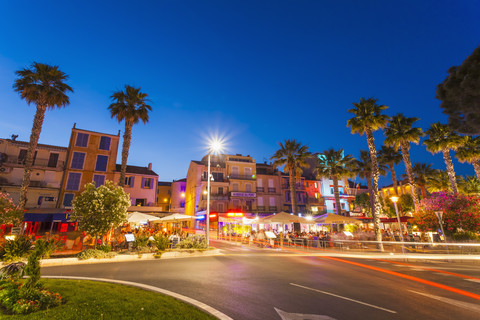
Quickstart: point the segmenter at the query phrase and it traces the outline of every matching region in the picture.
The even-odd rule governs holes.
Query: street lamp
[[[212,179],[213,181],[213,176],[211,176],[211,155],[212,153],[217,154],[222,150],[223,146],[222,141],[218,139],[211,139],[208,148],[208,161],[207,184],[207,201],[206,224],[206,238],[207,246],[209,246],[209,228],[210,228],[209,224],[210,216],[210,195],[211,191],[210,184]]]
[[[436,211],[435,214],[436,215],[439,222],[442,233],[444,238],[444,242],[447,243],[447,241],[443,226],[443,211]],[[447,244],[446,247],[447,254],[449,254],[449,250]]]
[[[398,203],[399,197],[397,196],[394,196],[390,197],[390,199],[394,204],[396,214],[398,223],[399,229],[400,238],[402,243],[401,247],[402,249],[402,253],[405,254],[404,250],[403,241],[404,243],[402,228],[397,206],[397,201]]]

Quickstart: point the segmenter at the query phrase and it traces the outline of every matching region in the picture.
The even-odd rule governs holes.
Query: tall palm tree
[[[147,99],[148,94],[141,92],[141,87],[137,88],[127,85],[126,85],[124,90],[116,91],[111,97],[113,103],[107,108],[110,110],[112,118],[116,118],[118,122],[125,121],[125,131],[123,136],[122,159],[120,178],[119,185],[123,187],[125,183],[125,179],[127,162],[131,140],[131,134],[133,125],[138,123],[141,120],[145,125],[149,120],[149,113],[152,109],[150,105],[146,104],[150,101]]]
[[[386,145],[393,146],[396,150],[401,149],[409,183],[415,207],[415,211],[418,209],[419,201],[412,168],[409,151],[411,142],[419,144],[420,138],[424,135],[421,128],[412,127],[413,123],[420,119],[412,117],[409,118],[400,113],[400,114],[393,116],[389,123],[389,125],[385,132],[386,137],[385,142]]]
[[[472,164],[474,168],[477,177],[480,181],[480,162],[479,164],[480,156],[480,137],[475,137],[467,136],[464,141],[464,145],[457,150],[456,155],[457,159],[461,162],[467,162]]]
[[[458,181],[459,188],[462,193],[466,195],[480,195],[480,182],[478,178],[474,176],[467,176],[466,178],[460,177]]]
[[[372,171],[372,165],[371,158],[367,150],[360,150],[360,157],[354,161],[354,173],[357,174],[360,179],[364,179],[366,180],[370,201],[371,211],[373,212],[375,208],[375,203],[373,194]],[[378,167],[379,175],[386,175],[386,166],[379,162]]]
[[[292,204],[292,212],[297,215],[296,181],[296,177],[300,176],[302,172],[302,167],[306,168],[309,167],[307,160],[311,155],[309,151],[309,147],[293,140],[285,140],[284,143],[279,142],[280,147],[271,158],[275,167],[279,167],[285,165],[284,171],[289,174],[290,192]]]
[[[382,205],[380,201],[380,197],[378,189],[378,182],[379,176],[377,154],[374,141],[373,132],[377,130],[382,129],[386,126],[389,119],[389,117],[380,113],[389,107],[377,104],[377,99],[371,98],[367,99],[361,98],[359,103],[353,103],[354,108],[347,110],[355,116],[347,121],[347,126],[351,128],[352,133],[357,133],[361,135],[365,133],[367,140],[370,155],[372,163],[372,178],[373,182],[372,189],[375,210],[372,211],[376,240],[380,242],[378,248],[383,251],[382,238],[380,227],[380,220],[378,216],[382,209]]]
[[[389,166],[388,167],[390,171],[395,192],[398,196],[398,183],[394,165],[398,165],[402,160],[402,156],[398,151],[391,147],[386,146],[382,146],[382,147],[379,151],[378,155],[380,163],[385,164],[383,165]]]
[[[13,87],[27,103],[36,105],[36,111],[30,137],[30,140],[26,155],[24,173],[22,184],[20,192],[19,208],[23,211],[26,205],[27,199],[27,193],[30,182],[30,176],[34,153],[36,149],[42,128],[46,110],[65,107],[70,103],[67,93],[74,90],[64,82],[68,79],[68,75],[61,71],[58,66],[53,66],[35,62],[28,68],[16,71],[17,78],[14,83]]]
[[[422,198],[425,199],[427,196],[426,188],[428,180],[431,177],[435,174],[435,169],[433,169],[431,164],[429,164],[417,162],[418,163],[413,164],[412,171],[415,177],[415,181],[417,185],[418,186],[419,186],[422,194]]]
[[[454,132],[448,125],[438,122],[431,125],[431,126],[426,132],[430,137],[423,142],[426,146],[427,150],[433,154],[440,152],[442,152],[446,166],[452,190],[455,195],[458,191],[455,174],[453,163],[450,154],[450,150],[456,150],[463,145],[465,139]]]
[[[350,177],[355,176],[354,170],[352,170],[354,165],[354,158],[350,155],[344,155],[344,149],[336,150],[331,148],[318,155],[317,176],[318,179],[324,178],[328,178],[333,180],[335,202],[336,204],[336,214],[342,214],[340,201],[339,188],[339,179],[342,179]]]
[[[428,178],[427,183],[427,190],[432,193],[435,192],[450,192],[452,191],[448,173],[445,171],[437,169],[434,169],[434,171],[432,175]]]

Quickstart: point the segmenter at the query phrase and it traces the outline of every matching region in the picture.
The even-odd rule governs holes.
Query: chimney
[[[148,170],[152,170],[152,163],[149,163],[148,166]]]

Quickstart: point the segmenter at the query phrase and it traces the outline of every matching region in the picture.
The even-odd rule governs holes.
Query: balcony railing
[[[255,211],[259,213],[268,212],[274,212],[281,211],[275,206],[257,206],[257,209]]]
[[[265,188],[264,190],[264,187],[257,187],[256,190],[257,188],[257,192],[264,192]]]
[[[227,182],[229,181],[225,178],[215,178],[215,176],[213,180],[211,180],[212,184],[214,182]],[[201,176],[201,181],[207,181],[207,178],[203,176]]]
[[[210,196],[210,200],[228,200],[228,195],[226,194],[211,194]],[[202,200],[207,200],[207,195],[203,194],[202,196]]]
[[[231,174],[227,177],[231,180],[233,179],[246,180],[255,180],[256,178],[252,175],[245,175],[235,174]]]
[[[52,168],[63,169],[64,167],[64,161],[58,160],[56,162],[52,161],[51,163],[49,159],[42,159],[36,158],[34,161],[32,166],[35,167]],[[25,165],[25,159],[23,158],[7,156],[9,157],[7,159],[3,161],[3,163],[10,164],[18,165],[22,166]]]
[[[296,188],[297,192],[299,190],[305,190],[305,186],[302,184],[297,184]],[[282,184],[282,189],[290,189],[290,184],[284,184],[286,183]]]
[[[268,191],[268,193],[276,193],[276,188],[270,188],[269,186]]]

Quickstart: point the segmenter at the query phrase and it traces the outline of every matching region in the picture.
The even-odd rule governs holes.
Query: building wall
[[[172,212],[184,214],[185,213],[186,193],[186,187],[187,183],[186,179],[181,179],[183,180],[174,181],[172,182],[171,191],[171,202],[170,211]]]
[[[340,202],[342,207],[342,211],[349,212],[353,209],[353,202],[355,199],[355,190],[349,188],[348,179],[343,179],[339,181]],[[336,207],[333,189],[333,180],[325,178],[321,180],[322,191],[322,195],[325,201],[326,211],[330,213],[336,213]]]
[[[69,145],[65,174],[62,182],[60,200],[59,206],[65,208],[71,207],[71,202],[75,196],[81,193],[84,189],[84,185],[94,180],[94,176],[99,177],[116,182],[115,177],[116,160],[118,149],[119,139],[119,135],[114,135],[102,133],[79,129],[74,127],[72,130]],[[101,141],[110,138],[109,149],[105,150],[100,149]],[[105,155],[107,158],[105,170],[99,169],[97,165]],[[83,166],[78,166],[79,161],[75,156],[79,154],[84,154]],[[71,183],[79,177],[80,183]],[[77,161],[74,164],[74,157]]]
[[[170,211],[171,205],[171,197],[172,183],[162,182],[158,181],[157,192],[157,207],[162,208],[163,211]]]
[[[37,147],[35,159],[30,177],[31,181],[27,193],[26,208],[51,208],[56,206],[60,188],[67,151],[66,147],[54,146],[39,144]],[[23,180],[24,170],[24,159],[29,143],[22,141],[13,141],[9,139],[0,139],[0,190],[9,193],[14,202],[18,204],[20,196],[20,188]]]
[[[283,201],[281,189],[281,181],[280,172],[276,172],[278,173],[264,174],[257,173],[256,181],[257,189],[257,203],[256,201],[257,209],[257,213],[265,215],[274,213],[279,212],[283,210]]]
[[[133,177],[133,183],[125,184],[124,191],[130,195],[131,205],[136,206],[140,205],[143,206],[156,206],[156,196],[157,190],[158,176],[143,174],[137,174],[126,172],[126,180],[131,182]],[[120,177],[120,172],[115,172],[114,177],[115,181],[118,181]],[[146,183],[144,179],[150,179],[150,183]]]
[[[239,209],[248,212],[256,212],[257,208],[256,193],[256,167],[255,160],[249,156],[243,156],[238,154],[236,155],[225,155],[227,176],[229,183],[228,188],[230,200],[228,204],[228,209],[231,210]]]

